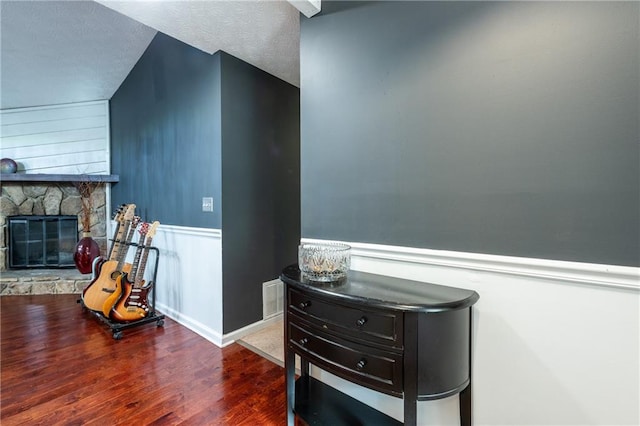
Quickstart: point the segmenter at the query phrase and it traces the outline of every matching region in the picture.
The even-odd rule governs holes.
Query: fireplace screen
[[[74,266],[73,255],[78,239],[77,216],[12,216],[8,218],[9,238],[9,267],[13,269],[28,268],[61,268]]]

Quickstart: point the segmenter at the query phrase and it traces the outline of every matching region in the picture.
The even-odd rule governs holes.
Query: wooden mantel
[[[84,182],[96,182],[115,183],[119,182],[119,175],[109,175],[87,174],[80,175],[78,174],[43,174],[15,173],[13,174],[0,174],[0,180],[3,182]]]

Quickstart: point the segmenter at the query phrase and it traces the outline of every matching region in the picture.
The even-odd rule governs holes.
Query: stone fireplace
[[[35,182],[1,181],[2,190],[0,198],[0,226],[2,230],[0,241],[0,271],[7,271],[9,265],[8,256],[8,217],[12,216],[49,215],[74,215],[78,217],[78,233],[80,231],[82,203],[80,195],[73,182]],[[98,184],[92,194],[92,198],[94,210],[91,216],[91,235],[99,244],[101,253],[106,253],[107,248],[106,225],[106,204],[105,183]]]
[[[8,216],[8,269],[49,268],[75,268],[74,254],[78,240],[78,220],[76,215],[28,215],[24,216]]]

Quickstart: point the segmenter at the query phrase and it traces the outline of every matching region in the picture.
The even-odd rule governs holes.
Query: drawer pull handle
[[[357,370],[361,370],[365,367],[367,363],[366,359],[361,359],[356,365]]]
[[[311,304],[311,302],[310,301],[307,301],[299,303],[299,307],[300,309],[304,309],[310,306]]]
[[[357,325],[361,327],[362,326],[367,322],[367,318],[364,316],[361,317],[361,318],[357,320]]]
[[[301,346],[305,346],[308,342],[308,339],[307,338],[303,338],[299,340],[299,342]]]

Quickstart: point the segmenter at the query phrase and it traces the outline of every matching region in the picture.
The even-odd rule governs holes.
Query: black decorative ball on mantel
[[[3,173],[16,173],[18,167],[16,162],[12,159],[8,158],[2,158],[0,161],[0,172]]]

